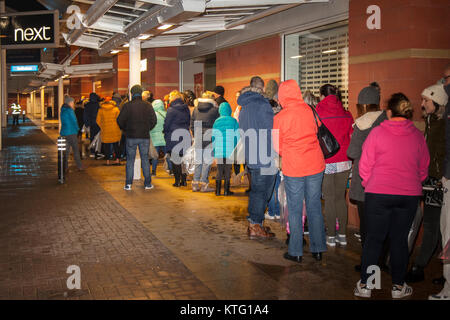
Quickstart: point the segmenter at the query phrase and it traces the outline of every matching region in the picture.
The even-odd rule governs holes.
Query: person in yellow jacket
[[[101,140],[104,146],[106,154],[106,165],[110,165],[110,161],[114,159],[115,161],[115,165],[120,165],[119,152],[119,144],[121,137],[121,131],[118,125],[116,120],[119,115],[120,111],[115,102],[108,96],[101,105],[97,115],[96,121],[99,126],[101,130]]]

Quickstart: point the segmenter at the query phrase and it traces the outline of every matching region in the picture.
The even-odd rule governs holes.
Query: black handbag
[[[317,136],[319,143],[325,159],[329,158],[335,155],[339,151],[340,147],[339,143],[333,135],[329,130],[324,124],[317,113],[314,107],[310,106],[313,112],[316,123],[318,129]],[[317,117],[321,122],[321,126],[318,125]]]
[[[440,180],[436,178],[432,177],[428,177],[423,183],[423,195],[425,204],[431,206],[438,207],[442,207],[443,205],[443,201],[444,189]]]

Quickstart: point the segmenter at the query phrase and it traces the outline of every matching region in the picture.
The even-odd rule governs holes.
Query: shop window
[[[302,92],[309,90],[318,96],[320,87],[327,83],[335,85],[341,90],[344,107],[348,108],[348,26],[343,26],[324,30],[311,30],[293,34],[286,35],[285,38],[284,76],[285,80],[293,79],[298,82]]]

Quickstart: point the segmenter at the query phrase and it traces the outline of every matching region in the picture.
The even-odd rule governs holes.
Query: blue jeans
[[[198,182],[209,183],[209,173],[211,166],[212,162],[211,164],[212,159],[207,159],[204,155],[211,151],[208,149],[196,149],[195,152],[195,163],[193,180],[194,182]]]
[[[248,209],[249,215],[247,218],[250,223],[254,224],[258,224],[262,225],[264,218],[264,213],[267,206],[269,200],[272,194],[275,182],[276,175],[261,175],[260,169],[252,169],[248,168],[251,175],[251,190],[249,194],[249,200]]]
[[[268,214],[273,217],[274,216],[279,216],[280,214],[280,209],[278,195],[278,189],[280,184],[281,178],[279,171],[276,176],[275,184],[273,192],[268,204]]]
[[[148,139],[144,139],[126,138],[126,151],[127,155],[126,172],[126,184],[131,185],[133,181],[134,171],[134,165],[136,154],[136,148],[139,147],[139,151],[141,159],[141,164],[144,177],[145,178],[144,183],[145,186],[150,186],[151,182],[150,167],[148,154],[149,150],[150,140]]]
[[[157,165],[158,163],[158,159],[151,159],[152,167],[152,172],[156,172]],[[158,154],[161,152],[165,153],[165,146],[156,146],[155,148]],[[167,162],[170,169],[170,164],[169,166],[170,161],[167,160]]]
[[[289,216],[290,238],[288,250],[289,255],[294,256],[303,256],[303,233],[302,222],[303,200],[305,200],[310,240],[310,252],[315,253],[327,251],[324,221],[321,205],[321,192],[322,188],[323,172],[315,175],[300,177],[291,177],[285,176],[285,186]]]

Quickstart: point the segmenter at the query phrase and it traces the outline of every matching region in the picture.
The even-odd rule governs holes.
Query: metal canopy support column
[[[141,73],[140,69],[141,53],[141,44],[139,39],[134,38],[129,41],[129,84],[130,88],[136,85],[141,85]],[[134,166],[134,180],[139,180],[141,177],[141,162],[139,150],[137,150],[136,155]],[[133,98],[130,93],[131,100]]]
[[[58,82],[58,115],[59,131],[61,128],[61,108],[64,102],[64,87],[63,83],[64,79],[61,77]]]
[[[43,125],[43,123],[45,119],[45,115],[44,117],[45,111],[45,103],[44,105],[45,99],[45,90],[42,86],[40,93],[41,105],[41,121]]]

